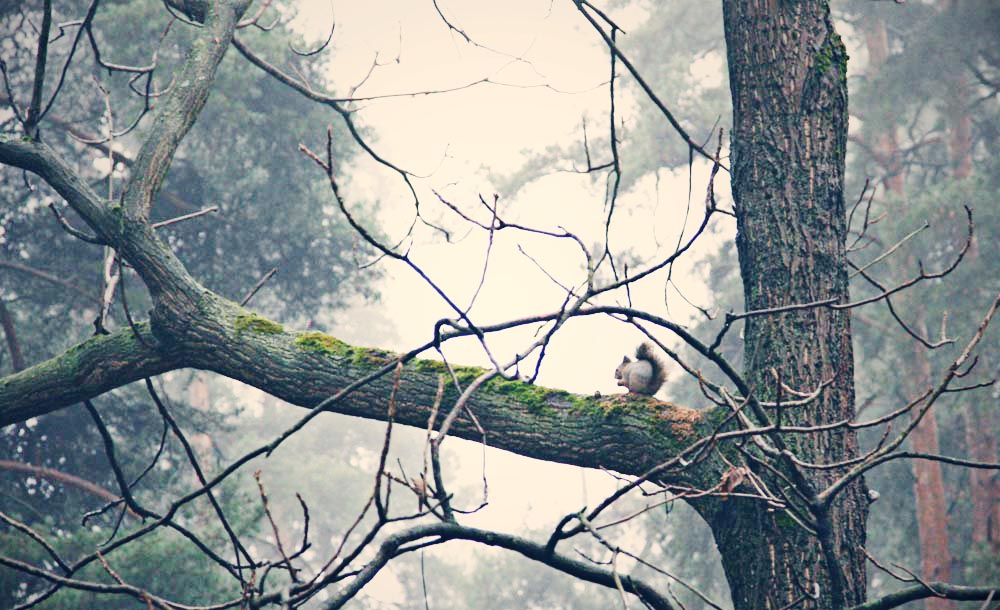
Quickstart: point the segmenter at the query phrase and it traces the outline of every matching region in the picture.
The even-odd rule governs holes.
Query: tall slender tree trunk
[[[0,328],[3,329],[11,359],[13,372],[22,371],[26,366],[25,362],[16,333],[13,317],[9,312],[3,299],[0,299]]]
[[[748,311],[830,298],[848,302],[845,244],[846,228],[843,189],[847,127],[846,51],[834,29],[826,1],[788,2],[777,0],[724,0],[724,19],[734,112],[731,176],[738,226],[737,243]],[[820,594],[814,608],[840,608],[864,601],[866,585],[864,546],[867,506],[863,481],[858,480],[841,495],[831,510],[831,537],[840,565],[825,563],[814,535],[756,501],[731,500],[710,519],[737,610],[780,608],[802,599],[804,591]],[[785,412],[786,423],[812,425],[854,417],[854,373],[849,314],[843,311],[816,308],[748,319],[744,334],[746,376],[759,398],[773,401],[777,395],[773,369],[789,387],[807,391],[833,380],[808,407]],[[832,463],[859,454],[854,432],[840,431],[828,434],[787,438],[802,460]],[[818,490],[839,473],[806,471]],[[843,582],[842,600],[836,595],[835,582]]]
[[[973,144],[968,96],[968,78],[963,72],[957,72],[951,78],[950,86],[951,96],[946,102],[949,154],[953,177],[960,180],[971,176],[973,164],[972,152]],[[990,470],[970,469],[970,492],[972,508],[972,542],[977,545],[989,544],[994,552],[1000,552],[1000,477]],[[996,433],[996,410],[989,405],[970,401],[965,404],[965,438],[971,460],[996,463],[1000,454]],[[944,11],[955,11],[959,9],[957,0],[945,0],[942,4]],[[974,247],[969,254],[974,258],[978,256],[978,248]]]
[[[903,191],[904,175],[898,143],[895,112],[891,106],[879,109],[879,115],[872,121],[880,126],[878,133],[874,134],[871,149],[875,160],[884,172],[883,184],[888,192],[901,196]],[[863,24],[864,37],[868,54],[868,76],[877,79],[889,57],[888,38],[885,21],[876,17]]]
[[[1000,478],[990,470],[972,469],[969,474],[972,511],[972,542],[977,545],[990,543],[995,552],[1000,552]],[[966,80],[963,74],[955,77],[954,94],[949,106],[949,149],[954,178],[961,180],[970,176],[972,169],[972,153],[971,120],[967,101]],[[996,414],[991,405],[968,400],[965,405],[965,436],[971,459],[983,462],[996,463],[1000,454],[996,431]],[[969,254],[970,262],[978,257],[979,251],[975,241]]]
[[[984,546],[996,554],[1000,554],[1000,477],[995,470],[972,469],[969,474],[970,478],[969,483],[972,508],[972,542],[977,546]],[[987,401],[980,402],[970,401],[965,408],[965,438],[968,446],[970,459],[986,463],[996,463],[998,459],[998,444],[995,406]]]
[[[947,114],[949,142],[949,154],[953,176],[960,180],[969,177],[972,172],[972,122],[968,102],[968,83],[966,75],[960,70],[946,76],[949,87],[949,95],[945,103],[945,110]],[[943,9],[946,13],[953,13],[959,9],[957,0],[946,0],[942,3]]]
[[[972,140],[971,117],[969,113],[966,91],[968,85],[964,75],[957,75],[954,81],[953,99],[951,99],[949,133],[949,148],[954,178],[963,179],[969,177],[972,172]]]
[[[950,581],[952,559],[949,546],[947,506],[941,467],[938,462],[915,460],[911,464],[914,477],[913,490],[915,500],[922,575],[928,579]],[[876,117],[878,132],[873,135],[872,152],[885,173],[884,186],[897,205],[901,205],[904,198],[905,171],[901,163],[894,110],[889,106],[881,116]],[[882,19],[872,19],[865,27],[865,39],[869,57],[868,75],[877,81],[880,73],[888,59],[888,38],[885,23]],[[938,430],[936,411],[932,410],[923,417],[910,439],[914,450],[925,453],[939,453]],[[901,365],[910,369],[908,376],[919,389],[931,384],[931,365],[925,346],[912,342],[912,359],[903,357]],[[927,610],[951,610],[955,605],[947,599],[932,598],[925,601]],[[924,314],[918,303],[911,308],[919,314],[918,327],[925,327]],[[906,272],[917,267],[914,258],[906,258]]]
[[[951,568],[952,558],[949,545],[948,525],[949,521],[941,466],[939,462],[928,460],[912,460],[912,464],[922,573],[926,580],[951,581]],[[918,452],[934,454],[940,454],[937,419],[933,409],[925,415],[910,437],[913,449]],[[918,388],[925,388],[931,385],[932,368],[925,346],[912,341],[914,382]],[[951,600],[933,597],[925,600],[925,609],[930,610],[951,610],[955,605]],[[924,311],[920,310],[918,304],[917,330],[926,336],[927,330]]]

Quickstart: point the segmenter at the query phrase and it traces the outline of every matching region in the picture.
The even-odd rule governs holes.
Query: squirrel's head
[[[615,378],[619,380],[623,380],[626,365],[630,364],[632,361],[626,354],[623,359],[620,365],[616,368],[615,373]],[[624,381],[620,381],[617,385],[624,385]]]

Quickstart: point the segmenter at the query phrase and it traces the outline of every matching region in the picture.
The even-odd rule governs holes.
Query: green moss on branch
[[[253,332],[259,334],[273,335],[283,333],[284,329],[282,325],[267,319],[255,313],[237,315],[234,325],[234,327],[238,335],[247,332]]]
[[[295,339],[294,344],[300,348],[307,351],[320,352],[332,355],[348,355],[353,349],[342,341],[324,333],[315,331],[307,331],[302,333]]]

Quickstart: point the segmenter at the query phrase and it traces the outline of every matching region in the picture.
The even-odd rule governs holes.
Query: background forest
[[[873,419],[912,399],[958,354],[1000,287],[1000,47],[996,31],[1000,10],[995,2],[876,2],[853,0],[833,3],[834,16],[849,53],[848,209],[871,226],[847,242],[862,261],[900,241],[892,255],[853,270],[852,298],[865,298],[915,274],[949,267],[967,234],[965,205],[974,211],[975,238],[960,265],[942,279],[923,282],[885,302],[853,313],[858,411]],[[607,105],[604,46],[569,7],[512,3],[508,21],[489,22],[487,7],[424,3],[387,9],[336,4],[334,10],[286,0],[269,5],[263,21],[279,21],[278,29],[240,34],[253,49],[341,97],[355,99],[349,122],[384,158],[419,175],[413,188],[429,201],[470,202],[499,195],[511,220],[562,218],[566,226],[609,185],[587,169],[603,161],[589,155],[608,146],[601,122]],[[324,149],[328,124],[345,188],[366,203],[361,214],[392,241],[405,225],[408,185],[385,179],[384,169],[352,144],[345,121],[247,64],[230,48],[207,104],[174,161],[159,194],[153,222],[213,209],[206,214],[164,227],[168,242],[193,275],[222,295],[296,328],[320,330],[362,345],[403,350],[426,339],[428,324],[441,316],[432,298],[390,265],[374,265],[329,195],[329,184],[298,148]],[[101,250],[66,233],[50,204],[75,227],[83,224],[62,202],[25,185],[36,177],[6,166],[0,172],[0,378],[58,354],[95,333],[105,284],[115,271]],[[275,398],[214,374],[186,369],[153,380],[173,416],[167,420],[139,382],[94,400],[136,494],[150,503],[183,493],[198,481],[184,465],[190,451],[212,472],[289,426],[300,414]],[[53,540],[63,555],[83,554],[139,519],[112,502],[119,490],[92,413],[83,404],[0,429],[0,553],[45,566],[53,562],[43,546],[25,546],[21,523]],[[248,547],[275,552],[272,522],[291,540],[307,533],[313,545],[300,560],[315,572],[353,524],[379,463],[384,424],[326,414],[274,453],[243,466],[214,496]],[[141,67],[157,48],[155,76],[110,72],[91,59],[70,63],[44,133],[49,146],[78,159],[93,188],[113,199],[148,122],[141,90],[165,88],[193,33],[155,1],[104,1],[91,29],[108,63]],[[893,461],[865,475],[878,497],[869,514],[867,551],[890,571],[958,584],[996,582],[1000,576],[1000,481],[995,470],[957,468],[931,461]],[[346,606],[350,608],[608,608],[620,603],[617,594],[479,545],[455,543],[404,556]],[[706,141],[733,121],[719,3],[613,1],[603,7],[627,30],[616,41],[696,141]],[[637,261],[648,260],[680,239],[712,164],[695,158],[629,76],[620,78],[621,200],[627,215],[612,237]],[[473,518],[485,527],[544,537],[558,519],[622,485],[612,474],[544,463],[458,440],[443,456],[464,509],[477,507],[488,477],[488,506]],[[684,580],[636,566],[689,608],[732,607],[712,535],[685,504],[656,505],[617,531],[641,556]],[[713,225],[692,261],[676,267],[659,292],[631,295],[651,310],[664,311],[694,334],[715,335],[728,311],[742,311],[734,221]],[[240,594],[207,557],[176,532],[163,530],[115,556],[123,580],[191,604]],[[998,462],[1000,386],[944,396],[909,440],[912,450]],[[579,393],[615,393],[613,369],[642,337],[586,322],[554,341],[538,383]],[[0,43],[5,85],[0,95],[0,122],[12,133],[17,122],[10,102],[30,93],[42,1],[0,3]],[[466,237],[450,208],[430,206],[413,234],[413,250],[452,287],[469,281],[469,261],[439,245]],[[497,317],[527,312],[548,288],[529,259],[513,257],[496,261],[506,281],[491,289]],[[126,269],[116,303],[101,324],[114,331],[150,308],[149,295]],[[0,566],[0,607],[25,607],[45,585],[20,572]],[[136,608],[136,601],[64,589],[32,608]],[[176,519],[187,528],[209,531],[219,549],[229,541],[210,502],[185,506]],[[425,431],[396,429],[389,463],[419,464],[424,458]],[[660,396],[679,404],[699,405],[702,391],[694,379],[673,370]],[[87,1],[54,2],[52,38],[77,36],[77,29],[55,27],[87,14]],[[1000,348],[993,328],[980,345],[978,366],[996,377]],[[872,565],[868,593],[876,597],[903,585]],[[742,362],[741,335],[731,331],[723,345],[732,363]],[[618,510],[624,516],[656,503],[632,492]],[[982,603],[933,600],[903,607],[980,608]],[[334,17],[337,24],[327,53],[305,54],[322,43]],[[458,362],[478,363],[473,346],[448,353]],[[107,582],[106,570],[94,563],[77,576]],[[881,435],[863,431],[862,449],[877,446]],[[603,226],[576,226],[595,241]],[[716,194],[726,206],[729,192],[720,176]],[[599,553],[599,544],[581,544],[579,554]],[[52,66],[66,60],[53,45]]]

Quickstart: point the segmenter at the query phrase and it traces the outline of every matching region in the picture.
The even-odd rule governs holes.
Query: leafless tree
[[[178,531],[241,584],[240,598],[205,601],[199,608],[299,606],[326,590],[325,608],[341,607],[397,556],[454,540],[467,540],[508,550],[572,576],[616,590],[650,608],[678,608],[670,594],[619,567],[619,558],[646,561],[614,540],[610,508],[630,490],[654,488],[661,501],[688,501],[713,529],[736,608],[888,608],[925,597],[995,600],[999,585],[963,586],[908,576],[913,584],[890,596],[866,601],[864,530],[870,494],[862,483],[865,472],[891,460],[920,459],[994,471],[999,465],[950,456],[913,453],[903,444],[920,420],[945,393],[980,390],[994,380],[970,381],[978,347],[1000,303],[999,294],[957,357],[917,399],[876,420],[855,418],[850,311],[885,303],[913,284],[945,276],[960,263],[972,240],[973,213],[967,212],[968,239],[945,270],[915,269],[913,278],[890,286],[874,276],[869,262],[849,260],[848,228],[863,235],[869,224],[864,195],[847,211],[843,190],[846,131],[846,57],[824,2],[772,3],[724,0],[725,26],[734,110],[731,156],[722,159],[723,134],[706,147],[693,139],[616,43],[621,30],[607,14],[586,0],[573,3],[610,51],[608,150],[587,152],[609,160],[587,165],[607,180],[606,228],[614,221],[622,171],[614,101],[620,74],[627,72],[694,153],[713,164],[699,223],[668,255],[630,269],[608,239],[595,248],[565,229],[527,226],[505,218],[494,197],[466,205],[443,198],[421,203],[406,171],[379,155],[354,123],[350,99],[328,94],[255,52],[239,33],[243,28],[266,28],[267,3],[248,13],[249,0],[167,0],[165,7],[196,36],[168,90],[156,93],[142,84],[157,67],[116,65],[104,61],[92,29],[97,0],[64,43],[81,56],[88,50],[106,70],[134,75],[131,85],[149,109],[124,128],[147,122],[122,190],[102,195],[42,138],[46,129],[63,129],[46,115],[61,87],[60,68],[46,62],[52,33],[52,5],[44,2],[31,92],[6,90],[11,116],[0,139],[0,164],[36,176],[87,224],[85,231],[56,216],[69,233],[106,251],[96,335],[65,353],[0,379],[0,424],[10,425],[83,402],[99,427],[124,505],[145,522],[81,558],[62,558],[41,534],[5,516],[3,521],[49,552],[53,562],[41,566],[0,555],[0,565],[51,583],[27,608],[65,587],[134,598],[152,608],[190,608],[127,583],[113,568],[115,551],[165,527]],[[404,266],[432,288],[453,313],[428,329],[428,340],[403,354],[355,347],[323,333],[289,329],[209,290],[188,272],[149,218],[178,147],[212,92],[219,63],[231,46],[252,66],[338,114],[359,148],[396,173],[414,194],[414,223],[424,222],[419,205],[439,205],[491,239],[501,231],[572,243],[579,254],[579,277],[551,277],[566,294],[561,308],[497,324],[484,324],[413,260],[405,244],[387,243],[359,219],[350,194],[341,188],[330,130],[325,150],[302,147],[303,160],[328,178],[331,198],[359,238],[382,263]],[[317,571],[305,571],[300,559],[310,543],[286,544],[261,479],[257,490],[275,540],[275,553],[259,557],[238,538],[215,495],[220,485],[248,460],[270,453],[325,411],[386,421],[385,438],[370,494],[342,542]],[[439,450],[448,437],[464,438],[540,459],[614,471],[628,480],[616,493],[556,523],[546,541],[468,527],[449,489]],[[552,337],[572,318],[605,316],[643,332],[702,386],[705,404],[685,406],[638,396],[581,396],[533,385]],[[149,378],[181,368],[208,370],[248,384],[306,410],[296,424],[209,477]],[[699,337],[663,316],[631,306],[630,290],[681,259],[719,215],[735,216],[747,311],[727,314],[716,337]],[[200,486],[157,512],[139,502],[115,457],[115,440],[90,400],[122,386],[143,380],[165,423],[182,442]],[[147,320],[138,320],[126,309],[128,326],[110,333],[103,322],[122,276],[135,272],[153,303]],[[420,472],[405,473],[386,461],[395,425],[427,429],[427,462]],[[218,550],[176,518],[180,508],[205,499],[228,534],[230,551]],[[493,366],[483,369],[427,358],[460,337],[473,337]],[[535,338],[516,353],[502,357],[490,341],[497,333],[522,326],[536,329]],[[739,371],[718,348],[735,325],[743,325],[745,370]],[[850,268],[878,288],[875,295],[852,301],[847,294]],[[604,548],[605,562],[576,556],[566,547],[585,537]],[[857,429],[883,428],[882,442],[866,453],[858,449]],[[731,180],[736,205],[724,209],[713,195],[716,179]],[[112,583],[80,579],[81,568],[98,563]],[[691,362],[669,347],[672,336],[700,355]],[[470,44],[473,40],[437,6],[441,18]],[[291,585],[278,587],[270,572],[285,572]]]

